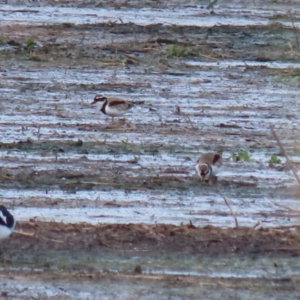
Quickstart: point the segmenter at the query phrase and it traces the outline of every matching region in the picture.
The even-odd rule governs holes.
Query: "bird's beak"
[[[96,103],[96,101],[94,101],[90,104],[92,105]]]

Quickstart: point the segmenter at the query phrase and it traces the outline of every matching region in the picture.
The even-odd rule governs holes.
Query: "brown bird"
[[[216,175],[218,172],[222,164],[222,157],[220,153],[214,152],[208,152],[210,153],[205,153],[201,155],[199,159],[197,161],[196,169],[199,176],[200,176],[201,180],[205,180],[205,181],[210,183],[214,183],[218,180]]]
[[[99,109],[102,113],[112,117],[112,118],[123,115],[136,104],[142,104],[145,102],[143,101],[139,101],[133,102],[127,101],[117,98],[111,98],[108,100],[106,96],[101,95],[97,95],[94,97],[94,101],[90,104],[94,104],[97,103]]]

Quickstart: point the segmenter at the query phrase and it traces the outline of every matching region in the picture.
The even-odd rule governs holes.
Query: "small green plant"
[[[237,152],[239,153],[234,153],[232,154],[232,158],[236,161],[244,161],[249,162],[250,160],[250,156],[248,152],[249,151],[240,150],[242,151]]]
[[[35,41],[32,39],[28,39],[26,42],[26,47],[28,50],[32,50],[36,45]]]
[[[293,149],[293,153],[296,155],[300,155],[300,148],[298,147],[294,147]]]
[[[0,36],[0,45],[5,44],[6,41],[4,37],[2,36]]]
[[[188,52],[186,47],[175,44],[172,44],[168,45],[168,51],[169,55],[179,57],[185,56],[187,53]]]
[[[270,159],[269,162],[274,164],[279,163],[282,161],[276,156],[278,155],[273,154]]]
[[[287,68],[282,70],[276,75],[277,80],[282,81],[287,81],[292,79],[296,81],[300,81],[300,71],[299,69],[295,69]]]

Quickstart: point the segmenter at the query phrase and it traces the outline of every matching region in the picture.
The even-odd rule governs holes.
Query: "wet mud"
[[[0,66],[0,202],[9,208],[18,221],[16,232],[6,241],[1,241],[0,297],[23,299],[205,299],[249,299],[294,299],[298,297],[299,265],[299,187],[270,129],[272,125],[297,169],[300,163],[299,124],[299,39],[300,11],[296,1],[257,1],[253,4],[234,1],[218,1],[212,9],[206,9],[208,2],[156,1],[108,1],[102,2],[45,1],[22,3],[17,1],[0,5]],[[96,94],[144,102],[119,119],[112,120],[90,104]],[[198,178],[194,166],[199,155],[207,151],[223,152],[223,165],[216,185],[207,185]]]
[[[30,222],[19,223],[16,230],[6,243],[1,245],[1,288],[4,294],[11,297],[22,298],[29,294],[42,297],[52,295],[56,297],[80,299],[86,297],[112,297],[137,299],[141,298],[154,299],[159,294],[161,298],[176,297],[184,299],[196,299],[200,296],[215,299],[225,290],[225,300],[237,294],[244,296],[254,293],[259,298],[267,293],[276,299],[284,296],[291,300],[298,292],[298,277],[299,265],[295,260],[299,255],[300,236],[298,227],[269,229],[258,229],[242,227],[235,229],[222,229],[210,226],[196,228],[192,223],[179,226],[163,224],[159,225],[133,224],[107,224],[91,225],[87,223],[68,224],[30,220]]]

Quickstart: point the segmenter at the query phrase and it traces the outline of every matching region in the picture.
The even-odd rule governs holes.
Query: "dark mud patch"
[[[299,292],[299,265],[294,263],[300,252],[300,229],[296,227],[292,228],[255,229],[247,228],[223,229],[210,226],[204,227],[196,227],[191,224],[178,226],[134,224],[118,225],[101,224],[94,226],[87,224],[67,224],[51,222],[38,222],[33,221],[18,223],[17,231],[1,245],[1,264],[6,271],[0,271],[3,284],[2,295],[29,295],[38,291],[37,283],[44,292],[56,291],[59,296],[67,292],[80,298],[82,292],[96,294],[101,292],[103,296],[118,294],[119,297],[130,294],[130,299],[149,299],[154,299],[158,288],[161,299],[175,297],[175,290],[178,299],[198,299],[199,295],[207,296],[211,299],[217,299],[222,292],[222,299],[230,299],[231,295],[253,293],[258,297],[268,294],[277,297],[286,295],[289,300]],[[13,283],[18,280],[18,287]],[[23,281],[24,289],[20,288]]]
[[[263,62],[272,61],[299,61],[299,51],[295,50],[298,46],[297,41],[298,29],[284,26],[279,23],[272,23],[268,25],[242,26],[221,25],[209,27],[153,24],[141,26],[133,23],[118,24],[110,22],[87,25],[66,24],[41,26],[30,26],[26,25],[22,34],[17,34],[14,28],[6,27],[2,28],[2,46],[1,54],[5,57],[11,59],[15,57],[53,64],[53,60],[62,64],[83,65],[93,64],[103,69],[109,65],[120,66],[125,65],[129,67],[133,65],[155,68],[162,71],[172,64],[175,69],[178,65],[178,58],[185,59],[200,59],[204,61],[216,61],[220,59],[234,59]]]
[[[98,251],[108,249],[112,251],[144,252],[166,251],[166,253],[181,252],[193,255],[200,254],[211,256],[228,255],[257,255],[283,253],[291,256],[300,254],[300,228],[296,226],[276,228],[261,228],[257,229],[246,227],[224,229],[211,226],[197,227],[192,224],[177,226],[165,224],[150,225],[142,224],[105,224],[93,225],[85,223],[73,224],[68,224],[52,222],[41,222],[33,220],[29,222],[19,222],[15,233],[1,246],[5,257],[12,249],[27,250],[33,252],[52,250],[58,251],[63,250],[72,251],[72,249]]]

